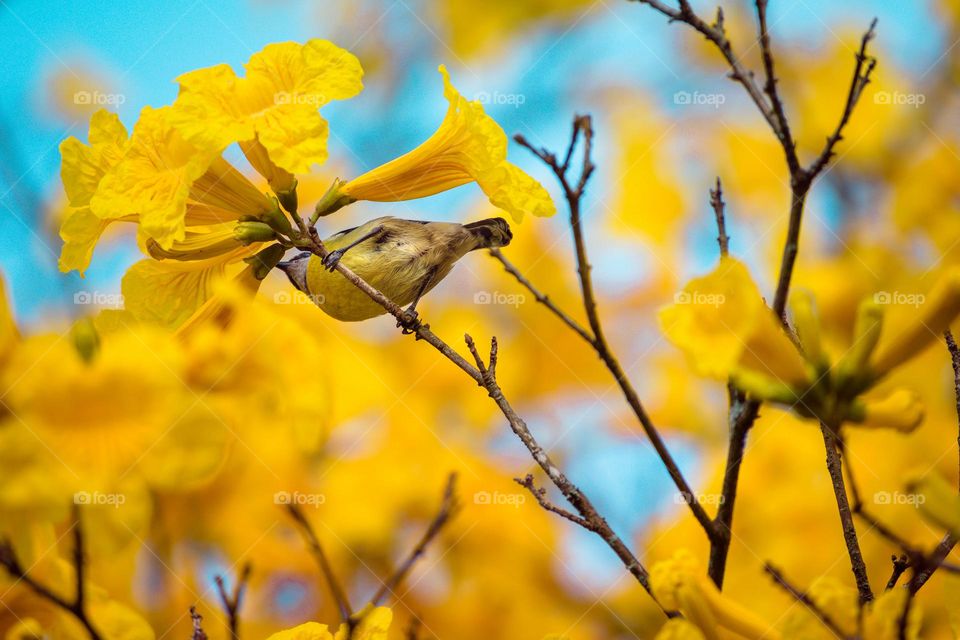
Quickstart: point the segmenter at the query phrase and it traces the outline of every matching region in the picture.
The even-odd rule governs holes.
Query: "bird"
[[[323,259],[311,252],[302,252],[291,259],[277,264],[277,268],[284,272],[293,286],[306,295],[322,310],[334,319],[350,322],[366,320],[386,313],[385,309],[334,269],[340,262],[399,306],[408,305],[405,312],[411,323],[417,322],[416,306],[420,299],[448,275],[457,261],[473,250],[508,246],[512,239],[512,231],[504,218],[491,218],[465,224],[450,222],[409,220],[387,216],[374,219],[359,226],[341,231],[322,241],[329,254]]]

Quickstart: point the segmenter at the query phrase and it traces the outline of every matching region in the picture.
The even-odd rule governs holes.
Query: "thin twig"
[[[450,473],[443,494],[440,507],[418,542],[393,574],[384,582],[371,600],[374,606],[379,605],[388,594],[395,594],[397,588],[410,572],[415,564],[423,555],[429,545],[451,518],[455,515],[459,508],[455,491],[456,487],[456,473]]]
[[[528,489],[541,507],[570,521],[587,530],[591,530],[592,524],[584,518],[552,503],[548,499],[546,489],[536,487],[532,474],[527,474],[524,479],[515,478],[515,482]]]
[[[710,190],[710,202],[715,214],[715,218],[718,231],[717,240],[721,257],[726,257],[729,253],[729,237],[726,230],[725,211],[725,203],[723,199],[723,194],[721,181],[718,175],[716,179],[716,184],[715,188]]]
[[[528,279],[523,275],[515,265],[505,257],[499,249],[493,249],[489,251],[490,255],[502,264],[506,272],[513,276],[517,281],[533,295],[536,301],[542,304],[591,346],[595,346],[594,339],[586,329],[556,305],[547,295],[543,293]]]
[[[239,613],[246,588],[251,574],[252,568],[250,564],[246,563],[241,570],[232,591],[228,593],[223,576],[219,575],[215,576],[215,582],[221,602],[228,617],[228,628],[232,640],[239,640]]]
[[[904,554],[891,556],[892,568],[891,575],[885,587],[885,591],[890,591],[895,588],[901,576],[909,569],[910,565],[909,558]]]
[[[796,600],[802,604],[828,628],[839,638],[844,639],[850,638],[831,617],[816,604],[808,594],[794,586],[785,578],[781,571],[776,568],[769,563],[765,563],[764,570],[772,577],[776,584],[783,588],[786,591]]]
[[[84,565],[85,561],[83,532],[80,519],[79,506],[74,506],[73,512],[72,534],[74,546],[72,553],[72,558],[76,580],[74,598],[69,600],[57,594],[50,588],[35,580],[21,564],[10,541],[5,539],[0,542],[0,565],[18,582],[22,582],[40,597],[73,616],[85,629],[92,640],[101,640],[102,637],[93,625],[85,606],[85,594],[86,590]]]
[[[189,609],[192,622],[192,631],[191,640],[208,640],[208,637],[202,627],[202,623],[203,617],[197,612],[196,607],[192,606]]]
[[[613,550],[636,580],[653,596],[649,581],[649,573],[629,548],[599,513],[587,497],[553,462],[547,453],[537,441],[524,421],[516,413],[505,397],[495,376],[495,367],[498,351],[496,339],[492,339],[489,362],[485,363],[470,335],[465,335],[466,343],[475,360],[482,377],[482,385],[507,419],[513,431],[526,447],[537,463],[580,516],[589,523],[588,529],[596,533]]]
[[[349,623],[353,612],[347,596],[330,564],[325,552],[314,530],[298,505],[290,503],[286,505],[287,511],[299,527],[302,535],[322,572],[328,587],[338,607],[342,621]]]
[[[843,473],[837,434],[831,426],[821,423],[821,427],[826,453],[826,462],[837,504],[844,537],[861,604],[869,602],[874,598],[869,582],[847,494]]]
[[[595,168],[591,158],[593,134],[591,117],[584,115],[575,117],[573,134],[565,156],[567,160],[562,164],[558,163],[556,155],[542,148],[536,148],[521,135],[515,135],[514,139],[537,156],[552,170],[564,192],[569,211],[578,273],[584,308],[593,338],[588,340],[615,379],[628,403],[679,491],[708,536],[712,538],[714,530],[713,523],[687,482],[659,432],[646,412],[636,391],[607,341],[597,309],[596,297],[591,276],[581,218],[582,201],[586,186]],[[580,174],[572,179],[568,176],[569,160],[580,136],[584,139]]]

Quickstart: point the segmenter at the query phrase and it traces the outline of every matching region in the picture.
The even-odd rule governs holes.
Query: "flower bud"
[[[263,222],[249,221],[243,221],[238,223],[234,228],[234,237],[244,245],[248,245],[257,242],[268,242],[276,239],[276,234],[273,228],[269,225]]]

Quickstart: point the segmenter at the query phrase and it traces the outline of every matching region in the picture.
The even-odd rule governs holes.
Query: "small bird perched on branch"
[[[455,263],[468,252],[478,249],[508,246],[512,238],[512,232],[504,218],[492,218],[466,224],[408,220],[382,216],[355,228],[340,231],[322,242],[330,253],[325,260],[306,251],[276,266],[284,272],[295,287],[309,297],[327,314],[341,321],[360,321],[386,313],[382,307],[335,270],[339,261],[398,305],[409,305],[406,310],[407,316],[416,317],[416,305],[420,299],[450,273]]]

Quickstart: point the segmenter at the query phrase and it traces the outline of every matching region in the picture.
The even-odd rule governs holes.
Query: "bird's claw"
[[[402,327],[403,329],[402,333],[405,334],[415,333],[423,326],[415,309],[408,309],[402,312],[402,316],[397,323],[397,327]]]
[[[335,250],[328,253],[326,257],[322,261],[322,265],[329,271],[333,271],[339,263],[344,254],[343,250]]]

